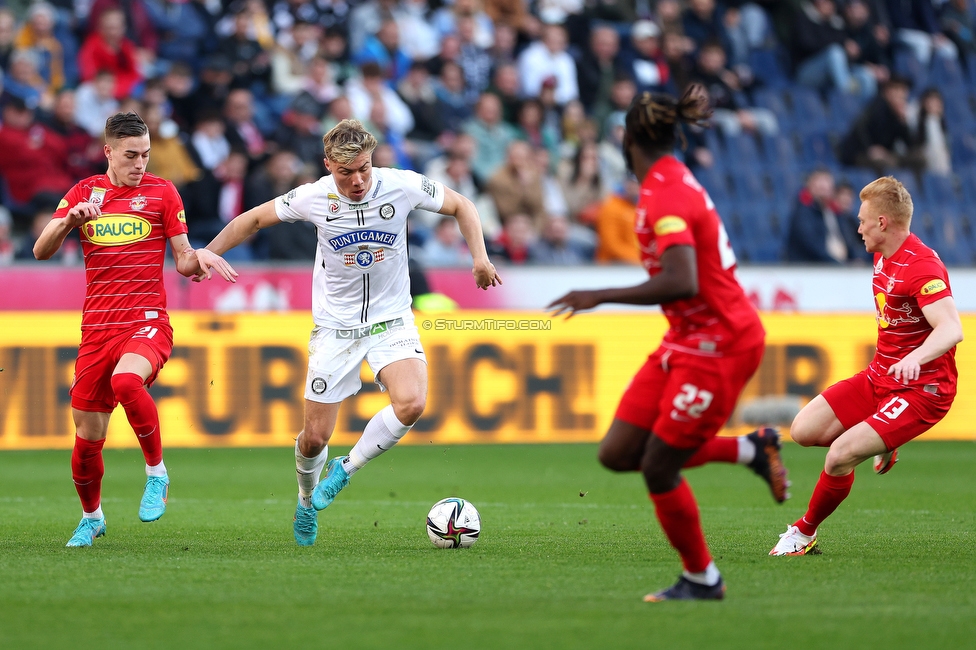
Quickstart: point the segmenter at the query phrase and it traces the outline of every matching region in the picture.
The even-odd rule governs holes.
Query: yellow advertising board
[[[418,315],[417,322],[429,361],[430,379],[427,411],[404,442],[423,443],[599,441],[630,378],[658,343],[667,324],[657,312],[584,314],[567,321],[535,313],[493,312],[457,312],[439,315]],[[160,414],[165,446],[290,446],[301,427],[310,317],[306,314],[215,315],[196,311],[171,314],[176,336],[175,350],[152,389]],[[41,312],[0,312],[0,449],[69,448],[73,442],[69,392],[79,331],[80,314]],[[742,402],[760,396],[793,394],[811,398],[832,383],[864,368],[873,352],[876,331],[873,315],[802,315],[766,314],[767,350],[761,368],[745,390]],[[950,414],[928,434],[928,438],[976,439],[976,391],[967,380],[976,360],[973,345],[965,341],[956,354],[961,376],[958,396]],[[388,402],[364,365],[362,391],[343,405],[333,443],[351,445],[370,417]],[[111,418],[108,446],[133,448],[137,443],[119,407]],[[963,318],[965,330],[976,333],[976,316]]]

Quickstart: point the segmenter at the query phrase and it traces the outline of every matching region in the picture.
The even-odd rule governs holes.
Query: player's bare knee
[[[393,404],[394,413],[399,421],[406,426],[411,426],[417,422],[422,415],[426,405],[426,400],[423,396],[418,396],[407,400],[403,400]]]

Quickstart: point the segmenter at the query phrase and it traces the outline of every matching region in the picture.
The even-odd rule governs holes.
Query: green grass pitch
[[[370,464],[320,517],[320,534],[315,547],[297,548],[290,531],[296,490],[291,449],[168,450],[166,457],[172,481],[169,509],[160,521],[145,525],[136,518],[145,473],[138,451],[107,451],[103,494],[109,533],[90,549],[63,548],[81,513],[70,479],[68,451],[0,453],[0,647],[7,648],[607,648],[973,648],[976,631],[976,443],[922,442],[907,446],[891,474],[875,477],[869,463],[860,467],[852,495],[820,530],[822,556],[771,558],[766,555],[781,532],[804,511],[825,452],[787,444],[784,453],[793,481],[793,499],[778,507],[761,481],[741,466],[713,465],[687,472],[700,504],[707,539],[729,586],[725,602],[644,604],[640,597],[675,581],[680,563],[662,536],[638,475],[614,475],[598,466],[593,445],[483,446],[401,446]],[[424,528],[425,513],[437,499],[455,495],[471,500],[481,511],[484,533],[472,549],[438,550],[429,543]]]

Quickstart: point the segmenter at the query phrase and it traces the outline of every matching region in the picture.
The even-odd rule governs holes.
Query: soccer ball
[[[428,513],[426,524],[428,535],[432,543],[439,548],[466,548],[472,546],[478,539],[481,528],[480,515],[476,508],[471,503],[459,498],[452,497],[443,499],[435,504]]]

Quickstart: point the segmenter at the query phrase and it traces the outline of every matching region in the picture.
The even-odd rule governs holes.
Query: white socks
[[[721,575],[714,562],[710,562],[704,572],[691,573],[687,571],[683,571],[683,576],[690,581],[707,586],[713,586],[717,584],[721,577]]]
[[[343,463],[343,468],[350,477],[370,460],[377,457],[394,446],[412,427],[403,425],[397,418],[392,405],[388,405],[372,417],[366,426],[364,432]]]
[[[100,504],[97,509],[93,513],[83,512],[83,518],[96,519],[103,519],[104,515]]]
[[[146,465],[146,473],[147,477],[162,477],[167,476],[167,472],[166,468],[165,463],[161,460],[159,464],[155,466]]]
[[[753,461],[757,452],[756,446],[747,436],[737,436],[738,450],[737,464],[743,465],[747,465]]]
[[[313,458],[304,457],[299,448],[298,440],[296,439],[295,449],[296,473],[299,489],[299,501],[303,507],[311,507],[310,497],[319,480],[320,476],[328,458],[328,445],[326,445],[322,452]]]

